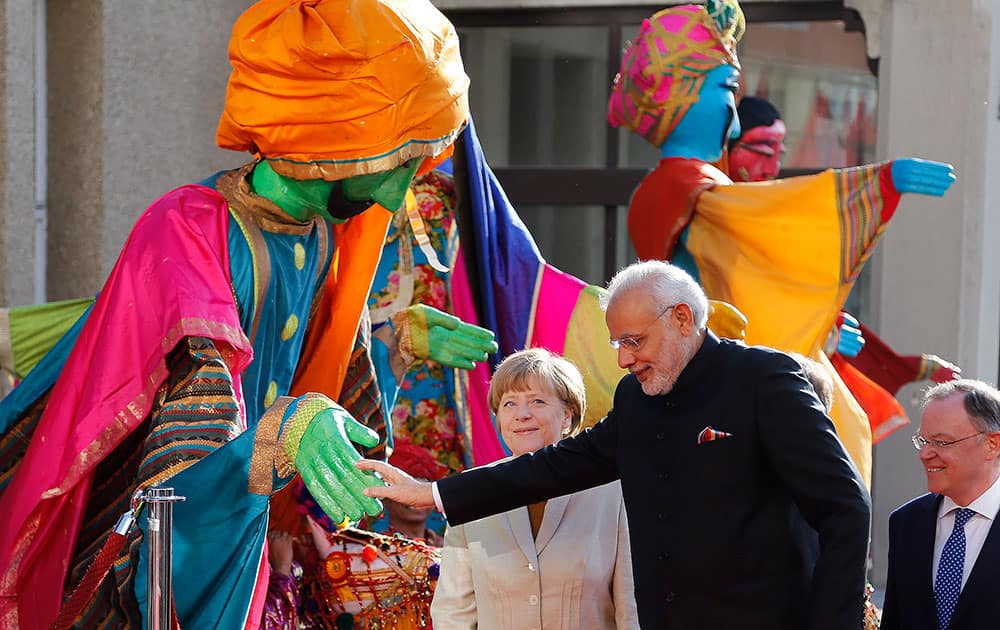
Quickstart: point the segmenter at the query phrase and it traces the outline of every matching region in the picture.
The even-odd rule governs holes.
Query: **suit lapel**
[[[530,522],[527,509],[526,507],[521,507],[504,513],[513,536],[518,545],[529,562],[534,562],[537,566],[537,554],[535,542],[532,536]]]
[[[918,589],[925,595],[920,600],[927,602],[933,618],[936,618],[936,607],[933,586],[933,565],[938,508],[942,499],[941,495],[931,495],[928,500],[922,506],[922,513],[917,520],[913,535],[917,538],[912,545],[904,546],[903,549],[913,549],[913,561],[917,571],[916,576]]]
[[[967,582],[961,592],[953,616],[952,627],[959,627],[963,610],[969,607],[971,601],[981,600],[996,596],[997,584],[1000,579],[1000,572],[998,572],[997,561],[1000,557],[1000,525],[996,525],[998,518],[994,518],[992,525]]]
[[[546,545],[550,542],[562,519],[570,500],[570,496],[560,496],[547,501],[542,522],[539,528],[538,535],[534,543],[534,547],[539,555],[542,553]]]

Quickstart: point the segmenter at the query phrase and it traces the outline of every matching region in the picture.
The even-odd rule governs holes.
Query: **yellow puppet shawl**
[[[735,304],[748,318],[746,342],[801,353],[826,365],[835,379],[835,398],[832,416],[840,437],[867,482],[871,472],[871,431],[867,418],[821,350],[828,333],[864,265],[887,226],[885,207],[894,208],[899,195],[880,176],[888,164],[827,171],[816,175],[759,183],[717,186],[700,194],[685,245],[697,264],[703,286],[710,297]]]

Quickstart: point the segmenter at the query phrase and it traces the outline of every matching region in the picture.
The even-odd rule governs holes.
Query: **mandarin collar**
[[[702,379],[706,372],[714,362],[713,357],[721,344],[720,339],[710,330],[705,328],[705,337],[699,349],[682,371],[672,389],[664,396],[670,396],[676,392],[683,392],[696,386]]]

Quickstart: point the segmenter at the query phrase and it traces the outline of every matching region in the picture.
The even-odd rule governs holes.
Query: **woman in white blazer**
[[[639,629],[634,596],[627,522],[619,482],[605,485],[447,529],[439,579],[431,608],[434,629],[522,630]],[[572,363],[543,349],[531,349],[510,355],[497,369],[491,381],[488,399],[504,441],[515,456],[533,452],[579,430],[585,407],[585,391],[581,375]]]

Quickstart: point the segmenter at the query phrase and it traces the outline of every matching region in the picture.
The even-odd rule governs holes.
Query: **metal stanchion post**
[[[143,499],[148,505],[148,551],[149,565],[147,589],[147,617],[149,630],[169,630],[173,627],[172,590],[172,503],[186,499],[174,495],[173,488],[163,487],[149,488]]]

